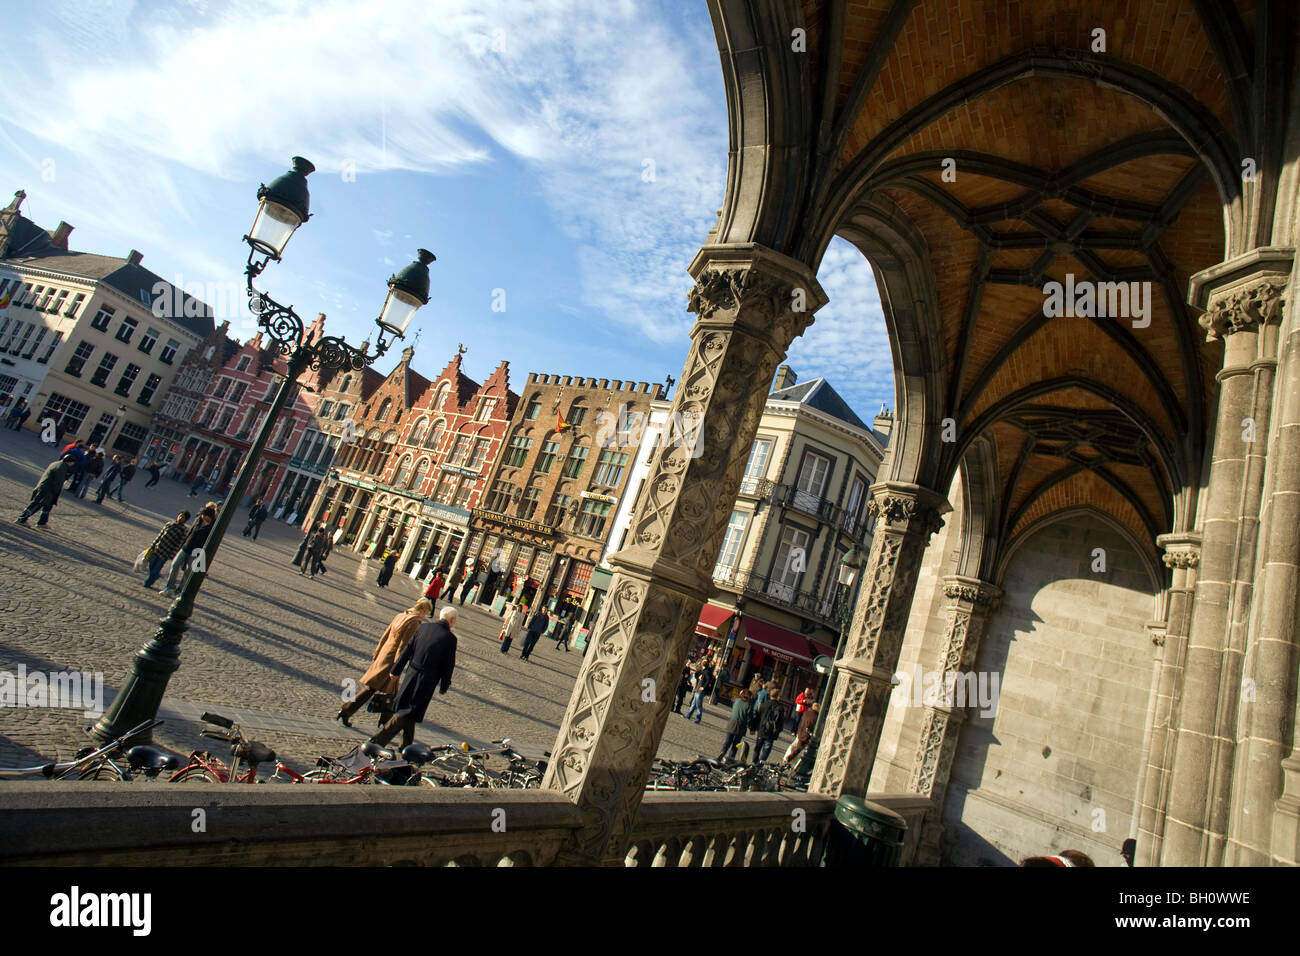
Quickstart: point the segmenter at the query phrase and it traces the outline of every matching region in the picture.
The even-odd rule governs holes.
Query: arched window
[[[411,462],[413,457],[409,454],[402,457],[391,483],[395,487],[403,489],[408,487],[412,474]]]
[[[351,381],[351,375],[345,376],[339,389],[342,392],[346,392]]]
[[[408,490],[414,490],[420,488],[424,484],[430,470],[430,459],[426,457],[420,459],[415,468],[412,477]]]
[[[418,446],[424,438],[428,427],[428,420],[422,417],[416,424],[412,431],[407,444]]]
[[[391,399],[385,399],[381,405],[375,420],[379,422],[383,422],[386,420],[387,414],[392,404]]]
[[[587,411],[582,399],[576,399],[573,403],[565,419],[566,424],[573,426],[581,426],[584,422]]]
[[[444,382],[438,386],[433,407],[434,410],[444,410],[444,405],[450,390],[450,383]]]
[[[439,420],[435,424],[426,441],[424,447],[432,450],[437,451],[445,430],[445,421]]]

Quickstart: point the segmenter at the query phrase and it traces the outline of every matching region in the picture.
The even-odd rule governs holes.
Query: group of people
[[[17,431],[21,430],[23,424],[30,417],[31,411],[26,399],[19,397],[6,414],[5,423],[6,428]]]
[[[293,564],[300,567],[300,575],[309,573],[312,579],[326,570],[325,559],[332,553],[335,537],[330,535],[327,525],[323,522],[318,522],[308,531],[293,560]]]
[[[190,511],[181,511],[170,521],[165,524],[142,554],[148,570],[143,586],[150,589],[162,573],[162,568],[170,562],[169,576],[161,593],[165,595],[173,592],[183,578],[187,563],[193,567],[195,552],[203,549],[215,521],[218,508],[217,503],[209,501],[200,510],[193,524],[189,524],[191,517]]]
[[[497,637],[502,643],[502,654],[508,653],[513,641],[522,634],[523,642],[521,646],[520,659],[526,662],[531,660],[531,655],[536,645],[551,625],[556,625],[549,638],[555,641],[557,650],[569,651],[569,640],[576,622],[576,616],[568,605],[561,605],[554,614],[539,606],[529,617],[529,607],[521,602],[511,602],[506,605],[501,630]],[[586,645],[582,650],[585,657]]]
[[[99,484],[95,500],[101,504],[106,496],[116,496],[119,501],[123,501],[123,488],[136,474],[136,459],[114,454],[111,464],[105,469],[105,452],[93,444],[78,440],[64,447],[56,460],[46,467],[34,488],[28,505],[16,520],[24,525],[33,514],[40,511],[37,526],[46,526],[52,510],[65,490],[80,498],[84,498],[91,484],[98,478]],[[156,483],[157,464],[149,469],[155,476],[149,484]]]
[[[458,613],[450,604],[443,608],[436,621],[430,619],[434,605],[428,598],[423,598],[393,619],[381,637],[369,668],[361,678],[361,692],[343,705],[334,718],[350,728],[350,720],[363,706],[373,702],[379,717],[379,728],[370,740],[381,747],[400,732],[403,747],[414,742],[415,727],[424,719],[427,708],[435,692],[445,694],[449,688],[455,665],[457,641],[454,626]]]

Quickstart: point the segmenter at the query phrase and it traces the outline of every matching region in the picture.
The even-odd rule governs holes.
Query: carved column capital
[[[944,525],[941,515],[951,512],[951,506],[943,496],[920,486],[897,482],[882,482],[872,486],[870,490],[872,497],[867,506],[868,513],[875,518],[885,530],[900,533],[917,530],[928,536],[937,533]]]
[[[1003,593],[1000,588],[978,579],[955,575],[943,578],[943,591],[946,597],[956,602],[961,602],[995,611],[1001,600]]]
[[[1209,308],[1197,321],[1207,332],[1207,342],[1241,331],[1255,331],[1263,324],[1275,324],[1280,322],[1284,298],[1285,278],[1278,276],[1265,276],[1238,286],[1211,299]]]

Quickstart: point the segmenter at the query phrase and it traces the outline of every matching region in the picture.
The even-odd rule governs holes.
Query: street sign
[[[812,665],[816,673],[823,675],[830,673],[833,666],[833,660],[830,656],[824,655],[819,655],[813,660]]]

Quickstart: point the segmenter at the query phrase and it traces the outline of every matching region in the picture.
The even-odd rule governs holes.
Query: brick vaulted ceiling
[[[1263,16],[1254,3],[1211,0],[805,0],[766,11],[807,33],[806,65],[795,65],[802,102],[788,107],[813,112],[800,204],[784,250],[815,264],[833,233],[849,236],[860,210],[887,208],[923,238],[939,320],[932,349],[944,369],[927,417],[954,419],[959,440],[940,452],[932,480],[945,481],[972,440],[981,436],[995,445],[999,535],[1003,543],[1051,512],[1083,505],[1102,509],[1153,550],[1155,536],[1179,525],[1196,494],[1223,346],[1207,340],[1186,300],[1189,277],[1226,257],[1224,183],[1237,176],[1264,104],[1250,83],[1253,60],[1261,53]],[[1068,280],[1150,284],[1149,319],[1044,315],[1045,283]],[[1270,51],[1297,47],[1296,19],[1284,8],[1269,11]],[[724,0],[710,0],[725,55],[739,33]],[[766,15],[750,0],[751,24]]]

